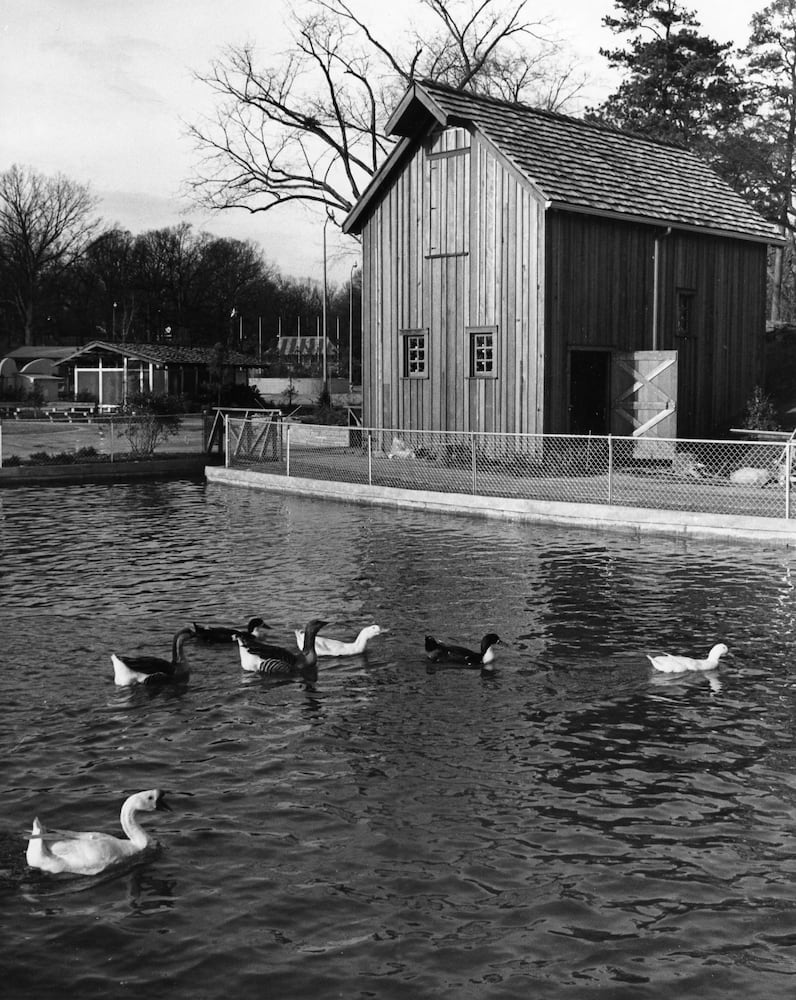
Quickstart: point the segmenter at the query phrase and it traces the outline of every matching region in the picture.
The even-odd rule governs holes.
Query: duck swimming
[[[433,663],[454,663],[470,667],[480,667],[487,670],[491,670],[495,659],[495,647],[499,645],[507,645],[494,633],[488,633],[482,638],[480,652],[465,647],[441,643],[432,636],[425,635],[425,649],[428,659]]]
[[[668,673],[682,673],[690,671],[703,671],[716,669],[719,665],[720,658],[729,653],[728,647],[722,642],[712,647],[706,659],[698,659],[674,654],[646,655],[654,668],[660,671]]]
[[[267,638],[266,632],[271,629],[261,617],[253,617],[249,621],[245,629],[235,628],[224,626],[209,626],[193,623],[193,627],[197,638],[203,642],[211,644],[229,643],[235,641],[236,634],[247,634],[258,640],[263,640]]]
[[[186,625],[173,636],[171,660],[147,655],[119,655],[112,652],[111,657],[114,670],[114,683],[118,686],[129,686],[135,683],[152,684],[177,683],[187,680],[190,669],[182,654],[183,643],[189,638],[195,636],[194,630]]]
[[[381,628],[376,624],[365,627],[360,631],[355,640],[348,642],[320,636],[316,638],[315,649],[317,655],[325,657],[338,657],[358,655],[364,653],[370,639],[381,633]],[[304,640],[304,630],[295,630],[296,641],[299,649],[303,648]]]
[[[37,818],[34,819],[26,853],[26,859],[29,866],[51,873],[67,872],[84,875],[96,875],[112,865],[140,853],[153,841],[136,820],[136,813],[170,809],[161,790],[153,789],[136,793],[127,798],[121,807],[121,825],[127,839],[122,839],[106,834],[95,832],[47,831]]]
[[[304,639],[301,651],[295,652],[280,646],[263,643],[237,632],[236,636],[239,647],[242,668],[247,671],[273,675],[281,675],[286,676],[299,674],[308,680],[315,680],[317,676],[317,656],[315,645],[317,633],[329,623],[318,619],[314,619],[307,623],[304,632]]]

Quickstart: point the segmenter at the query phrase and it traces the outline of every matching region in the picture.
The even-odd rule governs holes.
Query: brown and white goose
[[[317,676],[317,655],[315,647],[315,640],[318,633],[328,622],[318,619],[313,619],[305,626],[303,647],[299,652],[275,645],[260,642],[238,632],[236,636],[240,651],[241,667],[247,671],[279,676],[301,675],[308,680],[315,680]]]
[[[111,658],[114,670],[114,683],[118,686],[129,686],[136,683],[147,684],[157,684],[180,683],[188,679],[191,670],[183,655],[183,646],[186,640],[195,636],[194,630],[186,625],[173,636],[171,660],[149,655],[111,653]]]

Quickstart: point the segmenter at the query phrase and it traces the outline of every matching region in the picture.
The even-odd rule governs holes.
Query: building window
[[[434,135],[428,154],[428,180],[427,253],[429,257],[457,256],[467,254],[469,241],[470,185],[470,136],[466,129],[458,127],[444,130]]]
[[[403,347],[403,378],[424,378],[428,376],[427,357],[427,332],[423,330],[413,330],[409,331],[402,331]]]
[[[693,314],[694,294],[694,290],[679,289],[677,292],[677,318],[676,337],[679,339],[687,339],[692,338],[695,334],[693,326]]]
[[[496,328],[469,328],[470,377],[477,378],[488,378],[497,376],[497,343]]]

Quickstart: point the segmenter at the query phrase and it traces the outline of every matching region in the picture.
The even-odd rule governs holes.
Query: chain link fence
[[[257,469],[274,474],[408,489],[538,500],[604,504],[686,511],[785,518],[794,515],[792,472],[796,441],[681,440],[603,436],[498,434],[391,430],[284,423],[271,420],[229,420],[226,425],[226,462],[229,467]]]
[[[142,458],[155,454],[200,454],[206,450],[210,420],[205,414],[181,414],[177,416],[146,415],[128,416],[85,416],[72,419],[0,419],[0,467],[73,464],[77,462],[111,462]]]

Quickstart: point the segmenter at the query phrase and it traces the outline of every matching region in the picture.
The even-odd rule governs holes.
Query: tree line
[[[294,44],[263,66],[253,46],[230,47],[207,71],[198,74],[216,97],[218,114],[191,127],[198,154],[196,173],[187,183],[198,204],[217,210],[273,211],[290,202],[314,206],[329,220],[340,224],[395,144],[386,124],[401,94],[413,80],[428,78],[481,93],[565,112],[581,99],[588,82],[555,34],[552,19],[529,17],[525,0],[416,0],[407,13],[406,29],[382,38],[348,0],[308,0],[301,6],[289,5]],[[280,318],[283,332],[311,334],[323,307],[323,291],[316,283],[284,277],[253,243],[214,237],[185,225],[134,235],[117,227],[101,231],[89,187],[62,177],[43,177],[30,168],[13,167],[0,175],[0,331],[6,342],[77,342],[92,338],[238,344],[248,350],[260,349],[259,318],[264,320],[267,348]],[[676,0],[616,0],[602,21],[618,38],[617,46],[600,53],[618,73],[618,87],[602,102],[581,112],[588,118],[694,150],[782,231],[787,245],[770,256],[771,319],[796,322],[794,163],[796,156],[796,0],[774,0],[754,14],[745,44],[717,40],[704,33],[695,13]],[[327,305],[327,329],[347,331],[350,309],[359,316],[358,285],[332,288]]]
[[[60,176],[46,177],[29,168],[14,166],[0,176],[0,349],[4,352],[21,344],[80,344],[92,340],[171,343],[177,345],[210,346],[220,342],[256,357],[273,349],[280,330],[286,335],[314,335],[323,309],[323,289],[315,281],[284,276],[255,243],[213,236],[186,223],[135,235],[117,226],[103,229],[93,214],[97,205],[88,187]],[[328,286],[327,328],[331,337],[342,328],[341,349],[347,362],[349,315],[359,316],[359,279],[354,273],[350,283]]]

